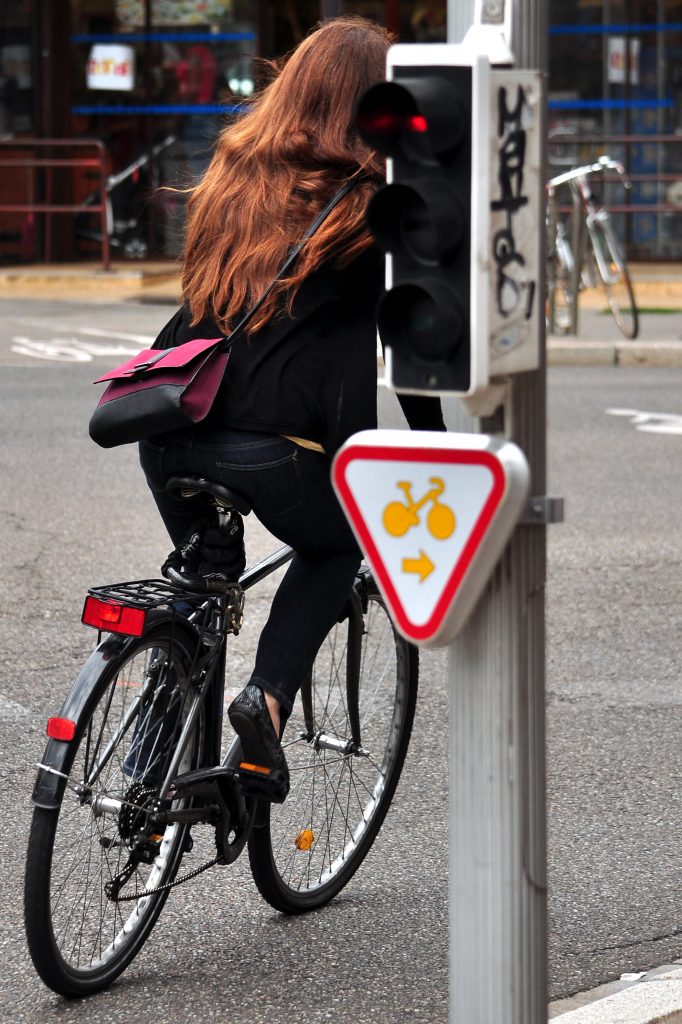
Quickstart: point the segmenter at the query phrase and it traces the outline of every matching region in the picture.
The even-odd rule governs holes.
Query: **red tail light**
[[[58,740],[65,741],[70,741],[74,739],[76,728],[76,723],[69,719],[58,717],[50,717],[47,722],[47,726],[46,730],[48,737]]]
[[[103,601],[89,594],[86,599],[82,616],[82,622],[97,629],[112,632],[133,636],[143,636],[146,614],[144,609],[131,607],[111,602]]]

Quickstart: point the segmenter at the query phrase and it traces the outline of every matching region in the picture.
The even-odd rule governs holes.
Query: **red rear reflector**
[[[90,594],[86,599],[82,616],[82,622],[97,629],[134,636],[141,636],[144,631],[146,613],[144,609],[127,607],[119,604],[100,600]]]
[[[58,740],[65,741],[69,741],[73,740],[76,730],[76,723],[69,719],[58,717],[50,717],[47,721],[47,733],[48,737]]]

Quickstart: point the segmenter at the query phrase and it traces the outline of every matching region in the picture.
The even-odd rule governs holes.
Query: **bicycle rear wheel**
[[[628,339],[636,339],[638,332],[638,312],[627,266],[611,224],[607,217],[596,215],[591,221],[589,227],[589,236],[594,255],[594,261],[612,313],[621,333]]]
[[[291,775],[291,790],[284,804],[266,806],[264,827],[254,829],[248,842],[253,878],[263,897],[277,910],[294,915],[323,906],[345,886],[368,853],[386,816],[403,767],[413,721],[418,685],[418,652],[395,632],[383,601],[370,580],[366,595],[356,590],[348,618],[332,629],[316,659],[310,684],[303,687],[287,726],[284,742]]]
[[[59,781],[52,807],[35,807],[29,841],[25,882],[25,921],[29,950],[38,974],[49,988],[67,997],[90,995],[108,986],[134,958],[150,932],[166,900],[167,890],[155,891],[176,876],[187,840],[188,825],[152,826],[148,812],[155,799],[188,709],[189,676],[193,637],[164,622],[139,639],[106,641],[114,655],[94,653],[75,684],[64,709],[77,702],[82,709],[62,772],[69,777]],[[182,759],[181,771],[196,767],[202,746],[203,715],[199,715]],[[51,748],[48,744],[44,763],[49,765]]]

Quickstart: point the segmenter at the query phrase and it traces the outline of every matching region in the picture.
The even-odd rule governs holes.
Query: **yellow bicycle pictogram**
[[[439,540],[446,540],[454,533],[456,526],[456,518],[453,510],[439,499],[445,488],[445,482],[439,477],[430,477],[429,482],[432,486],[419,500],[413,500],[411,491],[413,486],[411,482],[399,481],[396,486],[403,491],[405,502],[393,501],[386,506],[382,515],[382,523],[388,534],[394,537],[401,537],[412,527],[420,524],[419,512],[427,503],[431,502],[431,507],[426,517],[426,527],[431,536]]]

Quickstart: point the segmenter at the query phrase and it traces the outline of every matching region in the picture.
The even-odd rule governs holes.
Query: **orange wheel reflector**
[[[315,836],[312,829],[307,828],[300,831],[295,837],[294,842],[295,847],[300,851],[309,851],[312,847],[315,841]]]
[[[271,769],[267,767],[246,762],[241,762],[239,766],[242,769],[266,775],[268,775],[271,773]]]
[[[82,622],[100,630],[134,636],[142,636],[145,624],[146,610],[139,608],[129,607],[115,603],[101,600],[91,595],[87,595],[82,616]]]
[[[67,742],[73,740],[76,732],[76,723],[70,719],[58,717],[50,717],[47,721],[47,726],[46,730],[48,737]]]

